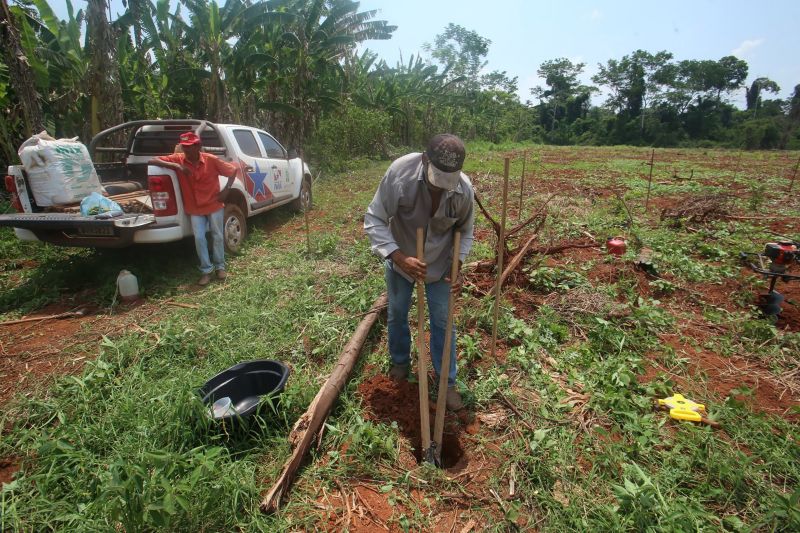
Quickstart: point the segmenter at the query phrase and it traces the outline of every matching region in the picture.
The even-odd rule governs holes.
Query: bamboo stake
[[[521,220],[522,215],[523,201],[524,189],[525,171],[527,156],[527,149],[524,153],[520,183],[519,205],[518,212],[518,221]]]
[[[742,157],[742,149],[740,148],[737,160],[737,163],[735,171],[732,180],[734,183],[736,179],[739,171]]]
[[[282,472],[259,506],[262,512],[273,512],[279,508],[282,496],[288,492],[306,453],[314,442],[314,438],[322,426],[339,394],[343,391],[349,376],[356,362],[365,341],[380,312],[387,305],[387,296],[384,292],[373,304],[370,311],[359,324],[356,330],[341,353],[339,359],[330,376],[321,388],[305,413],[298,419],[289,435],[289,441],[295,445],[294,451],[283,467]]]
[[[654,148],[651,153],[651,159],[649,163],[650,168],[648,181],[648,185],[646,197],[645,209],[645,213],[648,211],[650,194],[651,192],[652,177],[654,164]]]
[[[306,236],[307,249],[307,253],[310,257],[312,255],[310,241],[310,231],[309,216],[308,209],[304,209],[305,228]]]
[[[436,463],[440,465],[441,461],[443,430],[446,407],[446,396],[451,355],[452,336],[455,296],[451,289],[448,298],[448,312],[443,349],[441,360],[439,382],[434,429],[433,444]],[[450,280],[452,284],[456,283],[459,269],[460,241],[461,233],[457,231],[454,234],[453,250]]]
[[[431,436],[428,388],[428,356],[424,339],[425,305],[425,285],[424,281],[417,280],[417,316],[418,328],[417,332],[418,368],[418,380],[422,449],[422,456],[424,460],[431,447]],[[417,259],[424,263],[424,228],[420,227],[417,231]]]
[[[787,192],[791,192],[798,172],[798,167],[800,167],[800,157],[798,157],[798,160],[794,168],[793,174],[788,188]]]
[[[495,284],[494,297],[493,328],[491,346],[491,357],[495,358],[496,349],[497,331],[499,311],[499,305],[501,289],[501,276],[503,271],[503,267],[505,244],[505,227],[506,221],[507,199],[509,171],[509,158],[505,158],[504,167],[504,180],[501,221],[500,235],[498,236],[497,249],[498,258],[497,259],[496,283]]]

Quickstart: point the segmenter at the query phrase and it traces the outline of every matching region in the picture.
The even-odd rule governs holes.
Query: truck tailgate
[[[137,230],[155,223],[155,216],[151,214],[127,214],[117,217],[104,219],[93,216],[83,216],[78,213],[20,213],[0,215],[0,227],[11,227],[29,230],[35,233],[39,239],[57,244],[67,244],[75,246],[108,246],[113,247],[124,246],[132,242],[133,233]]]

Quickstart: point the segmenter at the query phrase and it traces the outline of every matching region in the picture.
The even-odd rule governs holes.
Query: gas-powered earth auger
[[[793,264],[800,264],[800,242],[788,241],[767,243],[763,253],[755,253],[741,252],[740,256],[753,271],[771,279],[768,293],[759,295],[758,306],[765,315],[771,316],[778,315],[781,311],[781,306],[785,296],[774,290],[777,280],[780,279],[785,282],[793,280],[800,280],[800,275],[786,273]],[[752,262],[754,258],[758,260],[758,264]]]

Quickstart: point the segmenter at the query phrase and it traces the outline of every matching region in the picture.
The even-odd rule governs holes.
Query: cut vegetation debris
[[[466,164],[486,214],[501,214],[504,157],[511,161],[507,220],[528,224],[503,240],[504,271],[497,270],[497,226],[486,217],[477,216],[476,239],[458,306],[459,384],[468,409],[444,418],[442,470],[421,463],[419,392],[416,382],[400,384],[387,379],[388,353],[383,328],[373,327],[355,364],[319,431],[307,433],[307,459],[300,461],[286,439],[330,374],[337,373],[337,361],[384,286],[381,267],[361,231],[361,219],[386,162],[316,181],[314,210],[305,218],[278,210],[250,221],[251,237],[231,263],[227,284],[204,291],[193,289],[193,249],[149,248],[112,254],[19,244],[8,229],[0,230],[0,323],[87,309],[85,316],[5,325],[0,340],[0,366],[3,431],[0,441],[1,529],[12,531],[250,530],[453,531],[562,530],[579,531],[800,530],[800,372],[800,282],[782,284],[782,311],[775,319],[762,316],[755,298],[769,283],[738,260],[740,250],[760,250],[781,236],[797,241],[800,234],[800,206],[782,192],[798,154],[683,150],[508,145],[491,151],[473,147]],[[293,370],[277,409],[265,409],[245,427],[225,432],[212,425],[196,392],[207,377],[249,359],[281,359]],[[704,406],[719,428],[673,420],[652,405],[678,392]],[[276,513],[261,513],[262,498],[289,462],[299,464],[291,492]],[[145,300],[134,306],[114,306],[114,279],[123,267],[136,274]],[[505,277],[499,302],[496,355],[490,358],[495,281]],[[604,240],[619,234],[628,244],[621,257],[608,254]],[[724,207],[712,212],[692,198],[726,198]],[[520,171],[526,150],[528,171],[520,200]],[[642,269],[643,256],[657,276]]]

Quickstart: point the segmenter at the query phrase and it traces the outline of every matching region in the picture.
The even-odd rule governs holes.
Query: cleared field
[[[763,319],[753,305],[766,283],[740,264],[739,251],[757,252],[780,235],[800,239],[800,200],[786,192],[798,153],[656,150],[649,198],[650,149],[472,145],[467,168],[488,215],[500,221],[503,157],[512,157],[508,226],[540,215],[506,242],[509,260],[535,232],[532,251],[504,284],[496,358],[490,358],[495,230],[483,214],[477,214],[476,239],[456,317],[459,333],[459,376],[468,409],[446,419],[445,470],[419,466],[414,454],[419,437],[417,385],[389,382],[385,328],[376,326],[350,382],[279,514],[262,516],[257,505],[291,451],[285,435],[321,385],[361,316],[383,290],[382,271],[361,230],[363,214],[387,162],[317,181],[308,255],[303,220],[280,211],[257,219],[244,252],[231,260],[231,279],[205,290],[195,290],[192,246],[151,248],[116,254],[17,245],[9,231],[0,232],[0,303],[3,320],[86,308],[84,317],[1,326],[0,362],[3,433],[0,442],[1,530],[298,530],[405,531],[608,530],[797,530],[800,526],[800,372],[800,281],[777,284],[787,300],[777,321]],[[279,410],[238,431],[225,433],[210,425],[194,392],[207,378],[239,361],[258,358],[280,358],[293,369]],[[675,421],[653,408],[653,400],[676,392],[703,403],[720,428]],[[133,309],[113,304],[113,279],[122,267],[134,271],[142,282],[148,300]],[[625,236],[629,250],[620,258],[605,253],[605,238]],[[656,276],[633,265],[643,247],[649,249]],[[523,157],[527,168],[521,203],[519,194]]]

